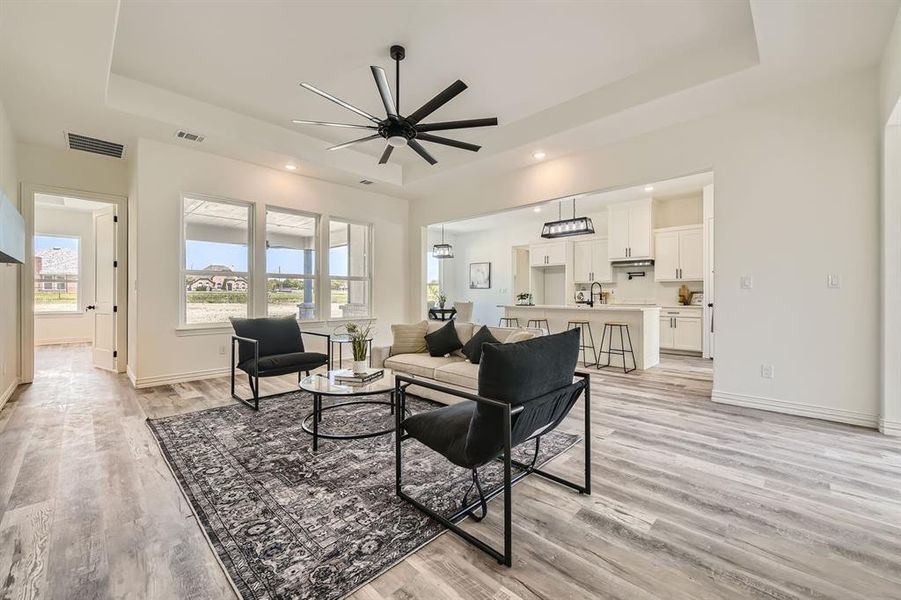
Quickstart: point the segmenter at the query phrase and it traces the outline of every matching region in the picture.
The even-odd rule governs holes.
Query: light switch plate
[[[827,288],[836,289],[841,288],[841,277],[836,274],[828,274],[826,278],[826,282]]]
[[[741,277],[740,284],[741,289],[753,289],[753,277],[750,275],[745,275]]]
[[[774,379],[774,365],[762,364],[760,373],[762,378],[770,379]]]

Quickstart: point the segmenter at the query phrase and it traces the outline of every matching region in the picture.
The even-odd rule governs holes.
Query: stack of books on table
[[[384,373],[383,369],[368,369],[362,373],[354,373],[352,370],[346,369],[337,372],[334,377],[335,383],[343,385],[360,386],[365,386],[383,377]]]

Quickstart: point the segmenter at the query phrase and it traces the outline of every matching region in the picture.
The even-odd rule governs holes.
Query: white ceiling
[[[610,204],[651,197],[660,200],[684,196],[688,194],[701,193],[704,186],[713,183],[714,173],[707,172],[656,182],[650,182],[636,186],[612,190],[592,191],[576,196],[576,209],[578,215],[590,215],[603,211]],[[495,229],[499,230],[519,224],[544,222],[558,219],[558,206],[562,201],[564,218],[570,216],[572,196],[561,199],[556,199],[515,209],[454,222],[440,223],[430,227],[438,232],[443,224],[447,233],[462,234]],[[651,186],[653,190],[646,190],[646,186]]]
[[[280,169],[288,162],[298,164],[297,173],[353,185],[363,178],[377,182],[370,190],[411,198],[423,197],[462,178],[494,176],[532,164],[531,151],[541,147],[550,159],[691,118],[834,73],[877,63],[898,7],[898,0],[772,1],[524,2],[146,2],[103,0],[64,3],[5,0],[0,3],[0,93],[17,136],[24,141],[61,147],[64,129],[132,145],[139,136],[172,142],[175,129],[184,128],[206,135],[206,142],[192,147]],[[451,135],[484,145],[479,154],[428,145],[440,162],[432,168],[406,149],[393,153],[399,162],[379,167],[375,159],[384,147],[378,141],[335,152],[324,151],[329,144],[355,138],[353,133],[290,125],[292,117],[359,122],[354,115],[298,87],[305,80],[377,115],[382,110],[368,66],[383,65],[394,79],[386,47],[397,42],[407,46],[408,58],[402,63],[401,110],[408,113],[459,77],[471,87],[433,115],[439,120],[497,116],[502,126]]]

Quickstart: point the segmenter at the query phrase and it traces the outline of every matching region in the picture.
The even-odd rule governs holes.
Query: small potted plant
[[[372,330],[372,322],[370,321],[363,325],[352,322],[347,322],[344,326],[350,340],[353,358],[353,373],[358,374],[364,373],[368,370],[367,361],[368,345]]]
[[[447,296],[445,292],[441,291],[439,291],[437,297],[437,303],[439,308],[443,309],[445,306],[447,300]]]
[[[532,305],[532,294],[527,292],[523,292],[516,295],[517,305]]]

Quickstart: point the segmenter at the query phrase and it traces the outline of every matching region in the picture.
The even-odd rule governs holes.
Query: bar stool
[[[533,328],[542,329],[550,334],[549,324],[547,319],[529,319],[526,327]]]
[[[518,318],[501,317],[499,321],[499,327],[519,327],[519,323]]]
[[[589,321],[569,321],[567,324],[567,330],[575,328],[580,329],[580,352],[582,353],[583,365],[588,366],[588,363],[586,355],[586,350],[591,349],[594,356],[594,364],[597,364],[598,360],[598,354],[593,341],[593,337]],[[586,344],[586,331],[588,335],[587,342]]]
[[[600,348],[597,354],[607,354],[607,364],[600,364],[599,359],[596,365],[598,369],[604,368],[612,366],[610,360],[612,354],[620,355],[622,358],[624,374],[636,370],[637,364],[635,360],[634,351],[628,324],[620,322],[606,322],[604,326]],[[612,340],[614,333],[614,328],[618,328],[621,342],[619,348],[612,348]],[[633,363],[633,367],[627,370],[626,361],[626,354],[630,355]],[[624,328],[629,344],[629,349],[625,348],[623,333]],[[607,339],[607,350],[604,350],[604,340]],[[609,328],[609,339],[606,338]]]

